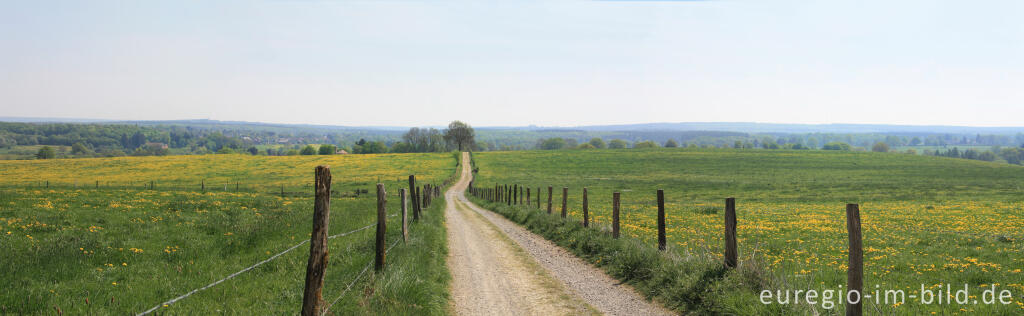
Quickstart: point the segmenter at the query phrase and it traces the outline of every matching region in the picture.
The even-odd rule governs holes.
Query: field
[[[670,252],[684,258],[699,257],[720,260],[723,247],[723,210],[725,197],[737,197],[737,207],[740,259],[766,268],[783,288],[827,290],[846,284],[846,248],[845,203],[859,203],[863,222],[865,258],[865,289],[899,289],[917,297],[922,285],[929,291],[951,283],[956,291],[966,284],[972,287],[971,299],[980,299],[981,289],[993,286],[1013,292],[1013,302],[1008,305],[925,305],[909,299],[904,305],[866,300],[865,311],[883,314],[959,313],[964,312],[1011,314],[1024,312],[1024,186],[1024,168],[1019,166],[926,156],[863,152],[658,149],[645,150],[531,151],[524,152],[474,153],[477,187],[516,183],[531,187],[535,199],[538,186],[544,194],[546,208],[547,186],[555,187],[554,212],[559,212],[562,187],[569,187],[569,214],[574,221],[581,221],[581,188],[588,187],[591,216],[600,230],[610,226],[611,198],[614,191],[622,192],[623,233],[652,246],[656,244],[656,189],[665,189]],[[842,314],[842,305],[828,310],[819,305],[803,307],[825,314]],[[754,297],[748,304],[760,304]]]
[[[0,269],[0,283],[5,284],[0,300],[0,313],[39,314],[113,314],[138,313],[234,273],[309,239],[311,228],[313,167],[322,164],[331,165],[334,193],[329,235],[350,231],[376,222],[374,184],[379,180],[387,186],[389,215],[399,213],[398,188],[407,188],[407,175],[415,173],[420,183],[440,184],[455,172],[456,159],[448,154],[429,154],[268,157],[237,155],[103,158],[0,162]],[[389,268],[380,274],[369,273],[344,291],[373,257],[373,228],[330,240],[329,262],[323,295],[327,303],[339,299],[330,312],[338,314],[392,313],[443,314],[447,307],[447,273],[444,266],[446,252],[441,203],[434,203],[424,220],[411,225],[409,244],[398,243],[388,255]],[[300,309],[309,246],[303,245],[277,259],[157,311],[178,314],[229,313],[236,314],[293,314]],[[400,216],[389,217],[388,245],[399,238]],[[353,194],[358,189],[367,190],[369,194]],[[280,194],[280,185],[286,185],[286,194]],[[144,189],[153,180],[153,189]],[[204,180],[208,190],[200,190]]]

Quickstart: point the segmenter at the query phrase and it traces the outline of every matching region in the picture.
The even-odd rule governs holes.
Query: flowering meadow
[[[899,289],[917,297],[923,285],[928,291],[951,283],[955,290],[966,284],[972,288],[970,300],[979,299],[983,290],[994,286],[1012,293],[1011,304],[926,305],[910,299],[903,304],[866,301],[865,310],[873,314],[1020,314],[1024,307],[1024,167],[992,163],[890,153],[700,149],[655,149],[651,150],[599,150],[474,153],[474,161],[478,170],[476,185],[517,184],[531,187],[531,198],[536,199],[538,187],[542,193],[541,209],[547,209],[547,186],[554,186],[553,211],[560,212],[562,187],[569,187],[568,212],[571,219],[581,221],[582,188],[587,187],[592,228],[610,230],[612,192],[621,192],[621,225],[624,235],[653,246],[657,245],[656,190],[665,189],[667,232],[670,253],[681,258],[697,257],[722,260],[725,197],[737,198],[738,238],[741,262],[770,272],[772,279],[784,289],[833,289],[846,284],[847,245],[845,203],[859,203],[863,230],[865,290]],[[811,305],[798,308],[808,313],[843,314],[842,307],[828,309]],[[754,296],[748,304],[761,304]]]
[[[388,214],[399,214],[398,189],[408,187],[407,176],[415,173],[420,182],[440,184],[454,172],[456,161],[451,154],[405,154],[401,155],[372,155],[273,157],[227,155],[69,159],[38,161],[0,161],[0,264],[0,314],[135,314],[232,274],[309,239],[313,212],[312,184],[314,165],[331,165],[334,193],[329,234],[347,232],[376,222],[375,182],[386,184]],[[373,256],[373,228],[330,240],[329,264],[323,294],[325,300],[339,299],[332,312],[346,314],[370,312],[441,313],[447,305],[441,289],[446,288],[447,275],[444,271],[444,233],[440,213],[440,202],[427,211],[426,220],[411,226],[409,246],[395,247],[388,257],[395,272],[361,279],[346,296],[338,297]],[[309,247],[301,246],[264,265],[161,309],[160,313],[190,314],[205,313],[270,314],[297,313],[300,307]],[[389,217],[388,244],[399,237],[400,217]],[[409,304],[396,304],[395,297],[404,297]],[[233,183],[228,189],[210,183]],[[279,193],[282,183],[287,187],[284,197]],[[151,190],[145,187],[151,179],[156,183]],[[199,185],[204,180],[208,187],[204,192]],[[352,194],[361,188],[370,194]],[[236,192],[234,182],[245,184]],[[49,188],[39,181],[51,181]]]

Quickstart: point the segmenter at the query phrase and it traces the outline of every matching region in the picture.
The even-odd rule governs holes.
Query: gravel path
[[[446,211],[449,245],[448,264],[453,277],[452,288],[453,310],[460,315],[560,315],[573,314],[646,315],[672,315],[670,311],[646,300],[628,286],[624,285],[558,246],[493,212],[483,209],[468,201],[463,194],[469,180],[469,164],[464,165],[462,179],[445,194],[447,205]],[[468,161],[468,154],[463,153],[463,161]]]

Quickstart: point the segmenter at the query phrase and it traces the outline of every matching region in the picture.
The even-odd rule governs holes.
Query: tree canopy
[[[457,120],[450,123],[444,133],[444,138],[451,147],[456,148],[460,151],[467,150],[473,150],[475,145],[475,133],[472,127],[465,123]]]

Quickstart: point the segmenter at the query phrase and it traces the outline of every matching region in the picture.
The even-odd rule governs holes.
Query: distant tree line
[[[0,153],[22,152],[23,158],[90,157],[103,156],[235,153],[258,155],[306,155],[441,152],[453,150],[524,150],[657,148],[711,148],[864,151],[888,152],[895,151],[916,153],[920,150],[926,155],[990,161],[1004,160],[1019,165],[1024,159],[1020,156],[1024,135],[892,134],[865,133],[861,134],[811,133],[795,134],[755,134],[713,131],[614,131],[487,129],[477,131],[464,122],[454,121],[446,128],[414,127],[404,132],[391,130],[314,128],[266,125],[210,124],[83,124],[61,123],[0,123]],[[20,146],[38,146],[27,149],[13,149]]]

